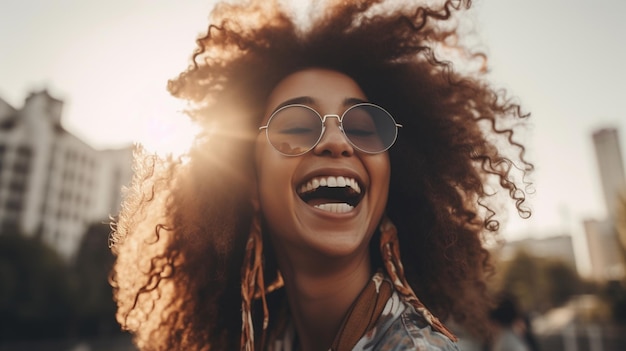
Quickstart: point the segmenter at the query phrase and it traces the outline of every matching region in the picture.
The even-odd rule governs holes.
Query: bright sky
[[[493,82],[507,89],[522,102],[524,108],[532,113],[532,129],[528,141],[529,157],[536,165],[536,194],[530,199],[534,212],[530,220],[523,221],[512,218],[508,226],[508,237],[553,235],[559,232],[571,232],[577,239],[582,237],[581,219],[605,217],[605,211],[591,137],[592,130],[616,126],[621,134],[622,153],[626,155],[626,113],[622,107],[626,96],[626,22],[622,18],[626,10],[626,2],[619,0],[474,0],[474,8],[470,15],[476,18],[476,29],[489,56]],[[96,1],[72,0],[0,0],[0,97],[19,109],[29,91],[46,88],[55,96],[65,101],[64,127],[97,148],[118,147],[139,139],[156,149],[159,142],[170,146],[175,144],[180,121],[172,122],[177,105],[165,92],[166,82],[186,67],[196,36],[205,29],[213,0],[118,0]]]

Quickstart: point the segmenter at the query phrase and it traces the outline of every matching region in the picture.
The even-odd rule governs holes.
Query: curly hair
[[[318,4],[318,15],[299,26],[297,16],[276,0],[218,4],[211,14],[211,26],[199,39],[189,68],[169,82],[168,89],[174,96],[189,101],[188,116],[202,127],[189,151],[182,158],[161,158],[139,150],[135,156],[135,175],[125,198],[112,238],[117,259],[111,278],[118,307],[117,320],[135,335],[135,343],[143,350],[237,350],[241,331],[241,271],[246,241],[253,214],[250,195],[255,190],[254,143],[268,96],[275,85],[286,76],[303,68],[318,67],[339,71],[355,79],[370,101],[386,107],[404,127],[389,154],[392,170],[386,214],[397,226],[407,281],[426,306],[441,319],[451,318],[477,333],[485,332],[490,300],[485,281],[493,268],[484,245],[486,238],[496,237],[499,228],[496,213],[503,205],[495,194],[502,189],[514,203],[521,217],[531,216],[525,205],[526,177],[533,167],[524,157],[524,146],[514,139],[514,129],[528,117],[505,91],[493,89],[485,77],[487,56],[461,44],[458,18],[471,2],[447,0],[442,4],[388,4],[381,0],[335,1]],[[460,73],[442,53],[462,62],[479,62]],[[277,267],[274,259],[266,252],[265,271],[270,280]],[[278,312],[271,295],[283,294],[282,289],[270,295],[271,324]]]

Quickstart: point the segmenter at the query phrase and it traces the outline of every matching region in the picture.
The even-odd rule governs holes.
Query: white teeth
[[[341,177],[337,177],[337,186],[341,187],[345,187],[346,186],[346,182],[345,178],[340,176]]]
[[[350,179],[350,181],[349,186],[354,189],[358,194],[359,192],[360,194],[361,190],[358,183],[353,179]]]
[[[362,193],[360,187],[357,181],[353,178],[346,177],[340,176],[337,177],[333,176],[324,176],[322,177],[316,177],[307,182],[307,183],[300,186],[299,191],[301,193],[312,191],[316,189],[321,186],[334,187],[345,187],[347,186],[354,190],[358,194]]]
[[[337,187],[337,178],[333,177],[328,177],[327,180],[327,186],[330,187]]]
[[[311,184],[311,190],[318,188],[320,185],[320,180],[318,178],[314,178],[309,184]]]
[[[334,213],[345,213],[351,211],[354,207],[346,203],[327,203],[323,204],[315,205],[316,208],[326,211]]]

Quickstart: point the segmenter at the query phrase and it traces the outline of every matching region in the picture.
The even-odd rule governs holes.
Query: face
[[[340,131],[338,118],[327,118],[325,131],[320,141],[311,151],[299,156],[286,156],[278,152],[268,141],[264,132],[258,134],[256,144],[256,164],[260,206],[277,250],[295,253],[313,252],[333,257],[367,253],[369,242],[382,216],[387,200],[390,175],[390,165],[387,152],[376,154],[366,154],[354,148]],[[261,125],[265,125],[273,112],[285,104],[294,103],[304,104],[318,111],[320,115],[342,115],[345,110],[359,101],[368,101],[359,86],[350,77],[335,71],[314,68],[296,72],[283,79],[273,90],[268,100],[264,119]]]

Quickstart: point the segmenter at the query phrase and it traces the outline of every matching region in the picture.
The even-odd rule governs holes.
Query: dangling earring
[[[264,318],[261,345],[264,345],[266,332],[269,321],[269,312],[266,299],[266,294],[275,290],[283,286],[284,284],[281,273],[277,271],[277,277],[275,281],[267,287],[265,287],[263,270],[263,243],[261,231],[260,211],[256,205],[255,210],[250,229],[249,237],[246,246],[244,260],[241,273],[242,279],[241,285],[242,303],[242,323],[241,346],[242,351],[254,351],[254,330],[252,318],[252,300],[261,298]]]
[[[449,330],[433,315],[430,312],[417,297],[413,290],[410,286],[404,274],[404,269],[400,257],[399,242],[397,234],[397,228],[385,214],[379,228],[381,233],[380,242],[380,249],[385,268],[395,287],[402,298],[409,303],[421,314],[434,330],[443,334],[453,341],[458,341],[455,335]]]

